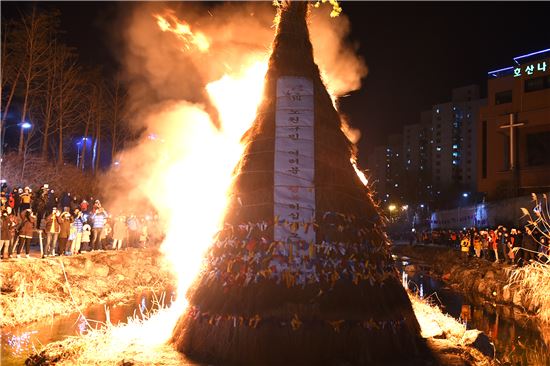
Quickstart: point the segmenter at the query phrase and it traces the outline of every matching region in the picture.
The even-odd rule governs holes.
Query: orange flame
[[[151,172],[151,186],[145,190],[159,190],[167,193],[156,196],[155,203],[168,219],[166,237],[161,247],[178,280],[178,302],[172,306],[175,316],[180,316],[182,307],[187,306],[185,295],[187,290],[203,268],[204,254],[212,242],[212,238],[220,228],[227,204],[229,190],[233,177],[233,170],[245,149],[240,138],[253,122],[257,108],[263,96],[263,81],[267,71],[268,53],[251,52],[247,55],[240,69],[230,68],[226,75],[206,85],[206,90],[220,116],[220,128],[215,128],[208,116],[199,106],[181,102],[151,117],[156,121],[164,121],[163,125],[150,122],[148,126],[173,126],[165,132],[163,152],[157,151],[158,156],[164,157]],[[205,36],[198,31],[192,32],[188,24],[179,20],[171,12],[166,16],[154,15],[161,30],[171,32],[187,43],[195,46],[202,52],[208,51],[209,44]],[[353,161],[353,165],[362,181],[366,184],[366,178]],[[178,186],[178,195],[170,193],[174,186]]]
[[[164,32],[170,32],[176,35],[177,38],[183,41],[187,50],[191,49],[191,45],[197,47],[199,51],[204,52],[208,51],[210,44],[207,37],[201,32],[192,32],[189,24],[183,21],[181,21],[174,15],[172,11],[170,11],[164,16],[158,14],[152,15],[157,19],[157,23],[160,29]]]

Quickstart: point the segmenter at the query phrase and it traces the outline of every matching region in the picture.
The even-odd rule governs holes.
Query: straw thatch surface
[[[205,261],[205,268],[188,294],[191,307],[180,319],[174,331],[173,341],[177,348],[188,356],[203,362],[225,364],[335,364],[349,362],[359,364],[385,364],[407,360],[408,364],[426,364],[425,346],[419,334],[419,327],[409,300],[396,275],[388,250],[382,220],[370,195],[357,176],[350,162],[353,147],[341,130],[341,121],[324,86],[314,61],[306,22],[307,2],[294,2],[280,7],[279,21],[265,82],[264,98],[252,127],[245,136],[247,147],[237,168],[232,201],[225,219],[226,226],[219,234]],[[316,243],[300,249],[310,252],[302,262],[304,268],[314,269],[315,275],[290,270],[277,274],[268,264],[277,255],[276,246],[281,244],[273,242],[273,204],[276,83],[279,76],[298,76],[310,78],[314,83],[316,223],[312,229],[316,231]],[[280,260],[288,260],[293,255],[292,251]]]

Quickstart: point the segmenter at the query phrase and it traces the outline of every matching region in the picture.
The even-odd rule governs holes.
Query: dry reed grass
[[[508,284],[524,291],[523,303],[533,309],[536,309],[537,315],[540,320],[546,323],[550,323],[550,265],[536,262],[532,263],[523,267],[508,269],[507,273],[509,277]]]
[[[41,365],[54,363],[58,365],[165,365],[192,365],[189,361],[166,342],[174,322],[179,314],[179,308],[168,308],[164,305],[164,301],[162,297],[153,301],[151,308],[129,317],[127,323],[114,325],[108,320],[99,327],[95,328],[88,327],[86,334],[81,336],[73,336],[61,341],[47,344],[27,360],[26,365]],[[110,310],[106,309],[107,320]]]
[[[111,253],[90,253],[82,256],[42,260],[34,259],[3,262],[0,271],[0,326],[7,327],[23,324],[60,314],[70,314],[92,304],[103,303],[117,303],[134,298],[136,291],[153,291],[164,290],[173,278],[164,271],[153,265],[146,266],[138,262],[142,256],[153,256],[159,253],[152,251],[142,251],[131,254],[127,253],[121,254],[123,258],[113,258],[124,263],[111,266],[107,277],[98,277],[94,272],[94,266],[105,265],[110,260],[107,256],[118,256]],[[144,272],[150,273],[152,278],[147,285],[140,275]],[[83,262],[89,263],[91,269],[85,269]],[[120,274],[125,280],[117,279]]]

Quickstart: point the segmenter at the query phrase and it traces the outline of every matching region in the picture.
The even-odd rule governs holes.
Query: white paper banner
[[[298,77],[280,77],[277,84],[276,129],[274,171],[274,215],[279,222],[275,224],[274,235],[274,240],[293,245],[300,242],[311,243],[315,241],[315,234],[311,224],[315,217],[314,160],[314,136],[313,85],[312,81],[306,78]]]

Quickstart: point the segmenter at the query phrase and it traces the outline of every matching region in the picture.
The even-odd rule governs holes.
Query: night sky
[[[368,153],[377,143],[382,143],[389,134],[400,132],[404,124],[419,122],[420,112],[437,103],[449,101],[452,87],[458,87],[474,83],[480,85],[483,98],[486,93],[487,71],[512,65],[512,57],[550,47],[550,33],[548,25],[550,3],[530,2],[358,2],[342,2],[344,13],[350,18],[352,26],[351,40],[360,44],[359,52],[364,58],[370,70],[360,90],[341,100],[341,109],[351,116],[352,125],[360,129],[363,137],[360,143],[361,161],[364,165]],[[77,48],[83,63],[91,65],[102,64],[107,74],[116,69],[116,61],[111,52],[112,47],[110,38],[105,29],[113,29],[112,24],[117,18],[117,12],[123,10],[128,3],[84,2],[43,3],[62,11],[61,28],[66,31],[65,37],[68,44]],[[18,7],[27,7],[31,3],[2,2],[2,17],[16,16]]]

